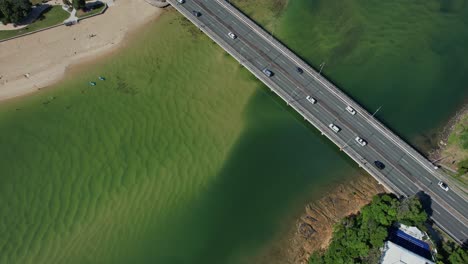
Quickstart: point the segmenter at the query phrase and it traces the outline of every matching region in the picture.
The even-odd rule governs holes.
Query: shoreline
[[[152,6],[142,0],[137,1],[127,0],[119,0],[104,14],[90,19],[84,20],[78,24],[71,27],[59,27],[20,38],[0,43],[0,61],[9,61],[0,65],[0,103],[17,98],[28,96],[59,82],[65,78],[70,69],[78,65],[89,63],[112,54],[124,46],[126,42],[130,40],[130,35],[156,19],[162,14],[163,10]]]
[[[464,116],[468,115],[468,102],[455,112],[455,113],[446,123],[436,135],[437,145],[427,154],[431,160],[437,160],[443,158],[442,153],[446,150],[448,142],[449,137],[455,129],[457,124],[459,123]],[[441,164],[445,166],[450,166],[447,164],[442,160],[437,164]]]
[[[266,246],[264,250],[256,257],[254,263],[283,264],[307,264],[309,258],[312,253],[325,250],[328,246],[332,238],[334,225],[340,221],[345,217],[359,212],[361,208],[371,202],[374,195],[381,193],[386,193],[385,188],[369,175],[365,174],[358,174],[352,181],[340,183],[329,191],[326,195],[317,200],[313,200],[307,203],[301,213],[294,218],[294,225],[292,225],[275,239],[273,239],[271,244]]]
[[[371,202],[374,195],[387,192],[385,188],[369,175],[365,174],[361,174],[351,181],[341,183],[331,190],[328,194],[317,200],[313,200],[307,203],[302,213],[294,218],[294,225],[280,235],[269,245],[265,249],[257,258],[258,263],[281,264],[285,263],[292,264],[307,264],[311,254],[317,252],[321,252],[327,249],[332,238],[334,225],[343,219],[343,218],[361,211],[362,207]],[[455,131],[456,127],[468,114],[468,104],[465,104],[458,110],[454,114],[445,124],[435,136],[437,143],[427,154],[431,160],[438,159],[447,154],[446,151],[450,151],[447,144],[449,136]],[[444,169],[449,169],[450,164],[443,160],[437,164],[442,164]]]

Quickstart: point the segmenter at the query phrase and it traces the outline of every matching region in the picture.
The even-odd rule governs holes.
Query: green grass
[[[82,18],[88,16],[89,16],[100,13],[105,7],[105,4],[101,4],[103,5],[98,6],[95,8],[87,12],[82,12],[84,11],[80,10],[77,12],[77,17]]]
[[[464,115],[461,119],[455,126],[455,127],[450,135],[449,134],[448,143],[450,145],[455,145],[462,149],[466,151],[468,151],[468,115]]]
[[[9,38],[30,32],[51,26],[56,25],[61,23],[69,17],[69,13],[63,10],[61,6],[53,6],[43,13],[36,21],[24,28],[17,30],[6,30],[0,31],[0,39],[4,39]]]

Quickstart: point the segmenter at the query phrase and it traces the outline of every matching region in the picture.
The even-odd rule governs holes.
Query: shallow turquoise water
[[[338,182],[350,179],[359,172],[354,164],[294,113],[221,50],[173,11],[145,30],[122,54],[76,71],[72,78],[47,91],[0,106],[0,259],[0,263],[237,263],[245,256],[253,256],[281,230],[290,227],[289,217],[299,212],[305,202],[318,197]],[[466,9],[449,13],[438,11],[436,1],[395,1],[390,4],[377,1],[346,1],[345,6],[339,1],[316,1],[294,0],[287,8],[275,25],[275,34],[313,64],[328,61],[324,72],[370,110],[384,105],[378,116],[410,140],[440,124],[467,96],[465,75],[468,50],[462,45],[467,35]],[[102,74],[109,78],[92,89],[87,82]],[[435,105],[429,119],[420,117]],[[408,10],[421,11],[414,16],[408,16]]]

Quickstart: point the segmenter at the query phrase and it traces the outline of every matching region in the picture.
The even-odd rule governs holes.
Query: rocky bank
[[[333,226],[343,218],[348,215],[357,213],[363,206],[369,203],[374,195],[385,192],[384,186],[380,185],[369,175],[356,176],[352,180],[339,185],[318,201],[312,202],[306,205],[302,214],[296,222],[295,226],[280,237],[274,245],[270,245],[254,263],[285,264],[301,264],[308,263],[308,259],[312,252],[323,250],[328,246],[332,237],[333,230]]]

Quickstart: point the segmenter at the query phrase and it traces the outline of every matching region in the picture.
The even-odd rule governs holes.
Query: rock
[[[307,239],[311,237],[316,232],[312,227],[312,226],[306,223],[303,222],[299,224],[298,231],[303,237]]]

